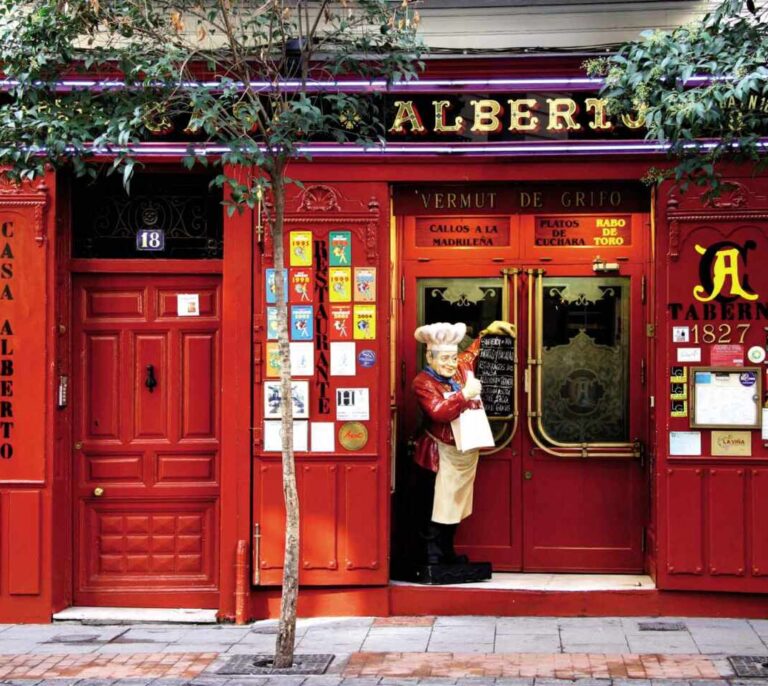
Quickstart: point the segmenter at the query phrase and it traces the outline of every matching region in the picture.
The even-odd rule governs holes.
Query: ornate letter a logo
[[[700,284],[694,287],[693,295],[699,302],[709,302],[715,299],[722,301],[730,301],[740,298],[752,301],[758,299],[759,295],[754,293],[749,285],[746,274],[741,278],[739,273],[740,257],[746,267],[748,251],[756,248],[756,242],[749,240],[743,246],[729,241],[718,242],[705,249],[699,245],[695,245],[695,249],[701,256],[699,267],[699,274]],[[727,281],[729,285],[728,296],[723,292]]]

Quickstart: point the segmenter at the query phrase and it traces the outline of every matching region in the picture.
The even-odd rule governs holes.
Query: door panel
[[[80,276],[74,280],[74,339],[76,348],[74,401],[76,482],[75,560],[75,603],[94,605],[217,607],[218,575],[220,401],[219,319],[220,284],[218,276],[167,276],[166,275]],[[201,316],[180,318],[176,312],[176,293],[201,293]]]
[[[465,321],[471,338],[496,318],[516,323],[516,412],[514,418],[492,421],[498,448],[482,453],[475,484],[474,513],[457,529],[457,549],[475,560],[490,560],[496,570],[638,572],[643,570],[643,530],[646,514],[647,479],[641,447],[646,440],[648,391],[645,387],[646,317],[643,290],[645,266],[640,238],[642,222],[635,218],[634,246],[608,266],[590,248],[555,251],[536,248],[536,261],[511,255],[482,260],[466,250],[461,260],[457,251],[422,258],[415,249],[406,249],[402,267],[405,287],[402,335],[401,453],[419,430],[420,412],[415,399],[408,391],[409,382],[424,364],[424,354],[411,335],[417,326],[438,321]],[[520,242],[533,242],[534,221],[521,217]],[[412,218],[403,219],[403,236],[407,239]]]

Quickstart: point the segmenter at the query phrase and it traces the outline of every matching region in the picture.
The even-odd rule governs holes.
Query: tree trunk
[[[274,203],[273,236],[276,300],[278,328],[278,345],[280,354],[282,462],[282,477],[286,516],[285,533],[284,565],[280,614],[273,667],[280,668],[290,668],[293,664],[295,641],[296,613],[298,594],[299,546],[299,506],[297,493],[293,444],[293,422],[287,293],[284,287],[285,261],[283,233],[285,202],[285,183],[283,177],[283,165],[277,166],[272,177],[272,190]]]

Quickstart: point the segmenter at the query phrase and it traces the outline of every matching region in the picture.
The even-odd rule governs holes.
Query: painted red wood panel
[[[299,465],[299,496],[303,515],[301,519],[301,569],[306,570],[336,570],[339,566],[338,559],[339,539],[341,532],[338,510],[339,490],[338,465],[325,463],[315,464],[305,464]]]
[[[379,527],[370,525],[379,521],[379,513],[382,506],[380,500],[380,467],[376,464],[353,464],[345,466],[345,490],[344,494],[346,529],[344,563],[347,570],[365,569],[376,570],[385,566],[380,558],[380,542]]]
[[[87,392],[84,399],[86,411],[82,416],[85,423],[81,430],[81,436],[95,439],[108,439],[119,440],[121,432],[121,416],[119,400],[121,395],[121,386],[119,374],[120,359],[122,346],[119,333],[88,335],[84,342],[85,346],[85,365],[90,371],[89,377],[83,381]]]
[[[708,503],[709,573],[715,575],[729,575],[744,576],[746,567],[746,551],[745,530],[746,516],[745,507],[747,502],[745,496],[745,470],[741,468],[716,467],[709,470],[708,481]]]
[[[133,368],[140,371],[146,370],[150,364],[157,367],[155,374],[164,381],[158,384],[151,393],[142,393],[142,386],[145,382],[146,376],[142,374],[136,374],[134,378],[134,396],[137,400],[135,405],[134,422],[134,439],[162,438],[166,437],[168,423],[168,411],[169,395],[166,381],[168,377],[167,352],[167,338],[165,334],[139,334],[134,339],[136,362]]]
[[[42,536],[42,495],[40,491],[13,491],[8,494],[8,592],[12,595],[35,595],[41,592]]]
[[[701,575],[704,570],[704,525],[703,470],[699,468],[676,468],[667,469],[667,498],[665,504],[666,514],[667,542],[666,558],[668,571],[672,574],[690,574]]]
[[[757,577],[768,577],[768,535],[766,531],[766,523],[768,523],[768,468],[755,468],[751,470],[750,497],[750,509],[751,513],[749,547],[751,554],[752,574]]]

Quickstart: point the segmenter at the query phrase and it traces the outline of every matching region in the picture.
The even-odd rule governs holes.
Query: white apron
[[[443,524],[457,524],[472,513],[473,499],[473,488],[479,456],[479,449],[462,452],[452,446],[436,440],[439,456],[439,466],[436,478],[431,521]]]

